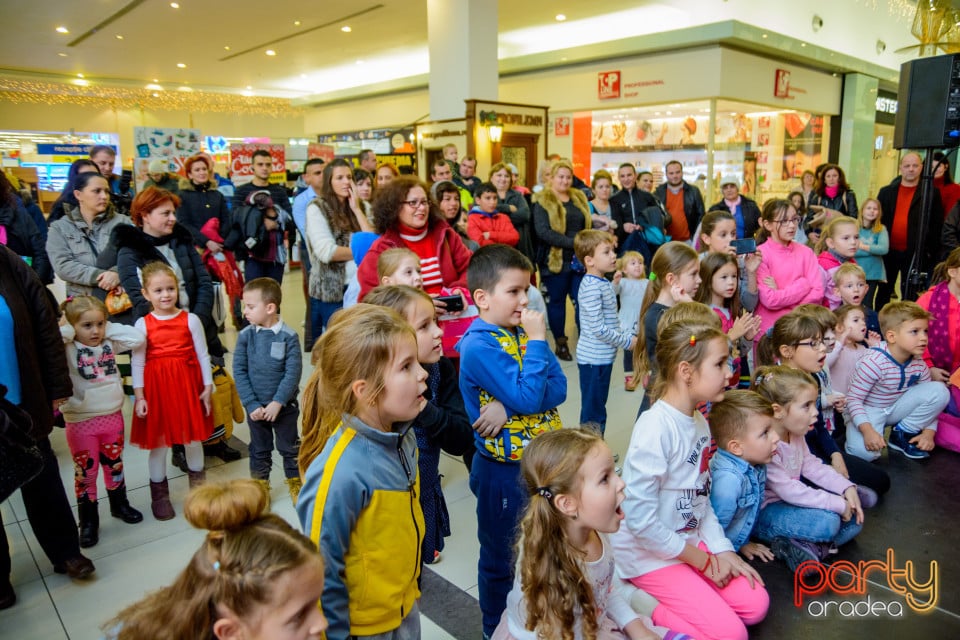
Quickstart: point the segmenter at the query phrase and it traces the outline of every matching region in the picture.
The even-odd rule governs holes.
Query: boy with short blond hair
[[[886,425],[892,425],[888,446],[913,460],[926,459],[933,448],[938,416],[948,404],[950,397],[946,384],[932,381],[930,372],[922,357],[927,345],[929,313],[914,302],[894,301],[884,306],[879,315],[885,343],[869,350],[860,360],[851,381],[846,400],[847,426],[846,452],[867,460],[875,460],[886,445],[883,434]]]
[[[616,270],[616,241],[613,235],[604,231],[588,229],[578,232],[574,239],[574,253],[587,270],[581,282],[578,295],[578,310],[580,321],[580,335],[576,349],[581,395],[580,423],[597,422],[603,434],[607,416],[606,406],[614,360],[618,349],[633,349],[636,339],[632,332],[622,331],[613,285],[603,275]],[[614,278],[619,283],[619,274]]]

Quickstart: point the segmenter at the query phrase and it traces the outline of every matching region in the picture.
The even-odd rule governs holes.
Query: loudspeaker
[[[894,147],[898,149],[909,148],[939,148],[960,146],[960,54],[952,54],[913,60],[901,65],[898,99],[899,103],[894,131]]]

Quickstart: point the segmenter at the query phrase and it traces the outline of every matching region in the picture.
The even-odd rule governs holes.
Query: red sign
[[[557,117],[555,120],[555,136],[560,137],[570,136],[571,121],[569,117]]]
[[[776,69],[775,82],[774,97],[779,98],[790,98],[790,82],[791,72],[784,69]]]
[[[286,182],[285,148],[284,144],[230,144],[230,167],[231,179],[237,187],[253,180],[252,158],[253,152],[259,149],[267,150],[271,154],[272,163],[270,183],[282,183]]]
[[[620,98],[621,92],[621,75],[620,71],[598,72],[598,99],[602,100]]]
[[[309,143],[308,146],[307,155],[308,159],[319,158],[323,159],[325,163],[331,162],[335,156],[335,149],[333,146],[319,143]]]

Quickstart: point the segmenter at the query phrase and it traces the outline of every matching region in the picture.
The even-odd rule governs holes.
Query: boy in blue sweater
[[[526,493],[520,473],[520,462],[524,449],[536,435],[562,427],[556,407],[566,399],[566,379],[546,340],[546,322],[543,314],[526,309],[532,264],[521,252],[504,245],[491,245],[474,252],[468,268],[467,283],[480,314],[457,345],[461,356],[460,386],[469,420],[475,423],[486,406],[494,401],[502,403],[508,419],[501,429],[475,431],[476,453],[470,473],[470,487],[477,499],[478,536],[480,548],[478,588],[484,635],[489,637],[499,623],[513,580],[513,549],[519,520],[526,504]]]
[[[263,277],[246,282],[242,298],[244,318],[250,323],[238,336],[234,354],[233,371],[237,390],[247,414],[250,433],[249,455],[251,477],[265,484],[269,493],[269,478],[275,437],[277,450],[283,459],[284,474],[294,506],[302,486],[298,466],[299,442],[297,424],[299,410],[297,400],[302,365],[299,339],[295,331],[283,323],[279,311],[282,295],[280,286],[275,279]]]
[[[604,434],[607,415],[606,406],[614,360],[619,349],[633,350],[637,338],[632,333],[621,329],[618,313],[616,296],[612,284],[605,278],[605,274],[616,271],[615,237],[609,232],[589,229],[578,232],[574,239],[574,253],[587,270],[581,282],[578,295],[578,306],[580,321],[580,335],[576,350],[581,396],[580,424],[592,422],[600,424],[600,433]]]

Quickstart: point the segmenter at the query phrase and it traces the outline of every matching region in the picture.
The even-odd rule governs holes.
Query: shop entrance
[[[516,166],[519,172],[519,184],[529,186],[528,179],[536,176],[537,164],[537,148],[540,136],[535,134],[504,133],[500,145],[494,145],[492,152],[493,165],[499,162],[510,163]]]

